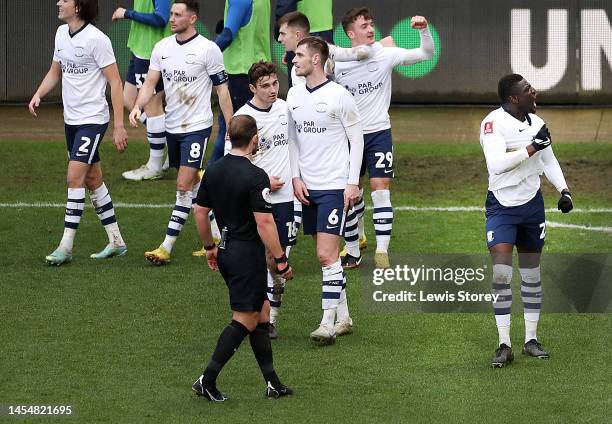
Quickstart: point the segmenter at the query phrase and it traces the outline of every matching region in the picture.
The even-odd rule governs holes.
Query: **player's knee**
[[[329,266],[331,265],[338,260],[338,256],[337,252],[333,252],[329,250],[323,249],[318,249],[317,252],[317,256],[319,261],[322,266]]]
[[[180,180],[178,181],[177,182],[177,191],[182,192],[187,192],[192,190],[193,188],[193,181],[188,181]]]
[[[540,268],[539,266],[535,268],[519,268],[520,275],[522,281],[528,284],[536,284],[541,281]]]
[[[510,285],[512,278],[512,266],[503,264],[495,264],[493,267],[493,285],[498,287],[502,286],[506,286]]]

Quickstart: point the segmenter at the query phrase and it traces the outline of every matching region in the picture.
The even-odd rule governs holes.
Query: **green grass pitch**
[[[161,243],[171,208],[115,208],[129,251],[127,256],[97,263],[87,257],[104,246],[107,237],[88,204],[75,241],[74,262],[58,268],[46,267],[43,257],[54,249],[62,233],[63,207],[15,207],[16,203],[65,203],[65,152],[62,142],[0,142],[0,214],[0,405],[73,405],[73,418],[39,418],[31,422],[130,423],[297,422],[511,422],[608,423],[612,405],[611,316],[607,314],[544,314],[538,335],[552,354],[549,361],[528,360],[519,355],[523,332],[522,314],[514,315],[512,331],[516,357],[514,365],[499,371],[488,367],[497,339],[493,314],[373,314],[364,309],[358,272],[348,272],[349,303],[355,323],[355,333],[326,348],[313,347],[307,337],[320,320],[320,273],[311,239],[301,237],[291,257],[297,277],[288,285],[279,328],[280,338],[273,343],[276,367],[281,378],[296,391],[295,396],[277,401],[263,399],[264,385],[247,341],[218,378],[219,387],[231,397],[225,404],[211,404],[192,395],[191,386],[208,360],[220,331],[229,319],[227,292],[222,279],[189,253],[199,246],[192,217],[182,232],[169,267],[154,268],[143,259],[143,252]],[[398,174],[391,193],[395,206],[482,206],[486,191],[486,170],[479,145],[413,145],[397,143],[394,155]],[[391,252],[484,253],[483,212],[416,211],[396,211]],[[612,144],[577,144],[554,146],[579,208],[612,208]],[[174,199],[173,171],[158,182],[133,183],[122,180],[120,174],[146,156],[146,144],[134,141],[125,155],[115,153],[108,135],[101,152],[106,178],[114,203],[172,204]],[[610,212],[563,214],[550,212],[546,218],[557,223],[600,227],[605,230],[548,228],[546,252],[611,252]],[[546,181],[542,181],[547,207],[556,207],[557,196]],[[368,213],[369,256],[373,254],[374,236]],[[0,422],[25,422],[17,418],[0,415]]]

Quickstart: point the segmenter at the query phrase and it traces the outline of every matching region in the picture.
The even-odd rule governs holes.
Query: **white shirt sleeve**
[[[156,43],[152,51],[149,65],[149,69],[152,70],[160,72],[161,71],[160,54],[160,45],[161,41],[157,43]]]
[[[526,147],[518,150],[510,152],[506,152],[506,144],[503,136],[499,133],[499,129],[495,129],[495,123],[492,121],[487,123],[483,122],[481,125],[481,145],[483,149],[488,169],[491,174],[500,174],[509,171],[517,166],[522,162],[529,157]],[[484,124],[491,124],[491,131],[485,133]]]
[[[359,185],[360,172],[363,156],[364,144],[362,128],[360,122],[361,120],[358,108],[352,95],[348,91],[343,93],[340,99],[340,119],[344,127],[350,145],[349,160],[349,173],[348,184]]]
[[[206,69],[209,76],[214,76],[225,71],[223,59],[223,55],[219,47],[214,43],[210,43],[211,47],[207,51],[205,61]]]
[[[93,39],[92,55],[99,68],[102,69],[116,62],[110,39],[106,36],[98,38]]]
[[[53,56],[52,60],[56,62],[60,62],[60,58],[57,56],[58,42],[59,32],[61,28],[61,25],[56,32],[54,44]]]
[[[544,173],[547,179],[554,185],[556,189],[560,192],[564,189],[568,188],[567,184],[560,166],[558,161],[555,156],[551,146],[540,151],[541,158],[544,165]]]
[[[374,51],[374,47],[365,45],[349,48],[344,48],[334,45],[329,45],[329,58],[334,61],[340,62],[357,61],[368,59],[371,57]]]
[[[393,53],[393,67],[400,65],[409,65],[430,59],[433,57],[435,49],[433,39],[427,26],[426,28],[420,30],[420,47],[415,49],[407,49],[396,47],[391,47],[387,48]]]
[[[288,143],[290,162],[290,166],[291,170],[292,178],[300,178],[299,159],[299,147],[295,127],[295,123],[291,113],[290,108],[287,102],[288,129]]]

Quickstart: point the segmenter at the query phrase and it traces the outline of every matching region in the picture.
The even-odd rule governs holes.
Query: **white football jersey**
[[[295,131],[295,142],[298,150],[299,174],[309,190],[345,190],[349,175],[349,144],[345,128],[359,123],[360,119],[359,111],[353,97],[341,86],[330,80],[326,82],[312,89],[303,84],[292,87],[288,92],[287,100],[290,129],[290,137]],[[298,170],[292,170],[295,177]]]
[[[481,123],[480,132],[480,142],[484,152],[489,174],[489,188],[501,204],[509,207],[525,204],[535,196],[540,187],[540,175],[545,172],[547,177],[556,187],[559,191],[567,186],[551,146],[540,151],[529,157],[525,147],[531,144],[535,136],[545,123],[541,118],[534,114],[528,114],[524,122],[519,121],[501,107],[487,115]]]
[[[60,26],[56,31],[53,61],[58,62],[62,71],[62,97],[64,109],[64,122],[69,125],[96,124],[104,124],[109,122],[109,110],[105,95],[107,82],[103,74],[102,69],[116,62],[110,39],[101,31],[93,25],[87,24],[72,35],[70,34],[68,24]]]
[[[284,186],[279,190],[271,193],[271,203],[274,204],[293,201],[293,190],[288,145],[289,141],[287,108],[286,101],[279,99],[268,109],[259,109],[249,101],[238,110],[234,115],[248,115],[253,117],[257,123],[259,142],[259,150],[252,158],[252,163],[261,168],[270,176],[277,176],[284,182]]]
[[[227,80],[221,52],[217,44],[198,34],[192,38],[183,42],[178,41],[175,34],[159,41],[153,49],[150,64],[150,69],[160,72],[163,80],[166,103],[166,111],[165,122],[167,131],[174,134],[192,132],[208,128],[213,125],[213,115],[211,107],[211,94],[213,82],[217,85]]]
[[[428,29],[420,30],[421,46],[417,49],[406,49],[394,47],[381,48],[380,43],[374,43],[370,58],[362,61],[341,62],[335,61],[335,81],[347,89],[355,98],[362,117],[362,124],[364,135],[391,128],[390,119],[388,112],[390,104],[392,91],[392,80],[393,68],[399,65],[406,65],[416,63],[430,58],[429,54],[433,55],[433,40]]]

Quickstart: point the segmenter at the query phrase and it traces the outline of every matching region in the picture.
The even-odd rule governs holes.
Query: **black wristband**
[[[283,253],[281,257],[277,258],[274,258],[275,263],[278,264],[284,263],[289,261],[285,253]]]
[[[217,245],[213,242],[212,244],[207,246],[203,246],[204,250],[207,251],[213,250],[216,246]]]
[[[290,265],[287,263],[286,267],[282,269],[278,269],[277,267],[276,273],[280,275],[284,274],[285,273],[290,269]]]

